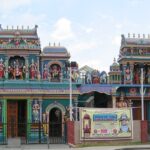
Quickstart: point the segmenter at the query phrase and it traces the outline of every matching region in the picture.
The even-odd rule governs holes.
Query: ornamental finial
[[[130,38],[130,33],[128,33],[128,38]]]

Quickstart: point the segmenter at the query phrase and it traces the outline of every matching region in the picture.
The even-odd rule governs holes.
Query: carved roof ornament
[[[122,33],[121,38],[122,36],[121,45],[125,45],[126,44],[125,37]]]
[[[130,33],[128,33],[128,38],[130,38]]]
[[[114,63],[116,63],[116,58],[114,58]]]

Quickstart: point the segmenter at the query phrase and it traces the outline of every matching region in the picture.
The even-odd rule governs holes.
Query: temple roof
[[[15,29],[12,27],[11,29],[7,27],[7,29],[3,29],[1,25],[0,26],[0,49],[4,50],[7,49],[26,49],[37,50],[41,50],[40,43],[37,33],[37,27],[38,27],[36,24],[34,28],[30,29],[29,28],[29,27],[26,29],[25,30],[23,26],[21,29],[17,26],[17,28]]]
[[[131,46],[132,45],[137,46],[142,45],[140,46],[144,45],[142,46],[146,45],[144,46],[150,46],[150,36],[149,34],[147,38],[143,33],[143,36],[141,36],[138,34],[137,38],[134,33],[132,37],[131,37],[129,33],[128,36],[129,37],[125,37],[124,35],[121,35],[122,39],[121,42],[121,47],[130,45]]]
[[[48,46],[43,49],[43,53],[46,53],[44,54],[49,53],[68,53],[66,48],[61,46]]]
[[[80,68],[80,72],[84,71],[87,72],[91,73],[94,69],[86,65]]]
[[[55,43],[54,46],[50,46],[50,45],[43,48],[43,54],[42,52],[41,56],[54,58],[58,57],[56,58],[62,58],[69,59],[70,57],[70,53],[68,53],[67,49],[65,47],[58,45],[60,46],[55,46]]]
[[[94,84],[83,84],[85,85],[81,85],[80,90],[81,94],[93,92],[92,91],[100,92],[98,93],[104,93],[110,95],[112,92],[112,86],[110,85]]]
[[[1,24],[0,26],[0,38],[12,38],[17,36],[20,37],[27,37],[34,38],[38,38],[37,33],[37,27],[38,27],[36,24],[34,28],[30,29],[29,30],[29,26],[27,29],[24,29],[23,25],[22,28],[19,28],[17,25],[17,28],[11,27],[13,28],[9,28],[7,27],[6,29],[2,28]]]

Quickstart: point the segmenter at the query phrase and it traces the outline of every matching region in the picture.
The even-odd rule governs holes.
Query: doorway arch
[[[61,137],[62,135],[62,111],[57,107],[52,108],[49,112],[49,136],[52,137]]]

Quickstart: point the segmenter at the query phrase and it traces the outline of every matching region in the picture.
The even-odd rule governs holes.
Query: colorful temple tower
[[[78,107],[110,108],[133,107],[133,120],[141,120],[141,85],[143,80],[145,120],[150,120],[150,98],[150,62],[149,58],[150,50],[150,37],[146,38],[145,35],[136,37],[135,35],[126,37],[122,35],[121,45],[119,55],[118,62],[114,61],[110,67],[110,71],[108,74],[104,71],[96,70],[87,66],[85,66],[79,69],[78,63],[74,61],[70,62],[70,54],[65,47],[60,46],[60,44],[50,44],[42,49],[37,32],[37,25],[32,29],[27,28],[27,29],[17,27],[16,29],[3,29],[0,24],[0,144],[7,144],[7,140],[10,138],[20,138],[22,143],[46,143],[48,137],[50,137],[51,143],[66,143],[66,122],[69,118],[70,104],[71,101],[73,108],[71,113],[74,120],[80,120],[79,116]]]
[[[42,52],[40,42],[37,32],[37,25],[32,29],[26,29],[17,27],[17,29],[4,29],[0,25],[0,109],[0,124],[0,142],[4,143],[10,138],[15,137],[19,137],[23,139],[28,143],[46,142],[46,136],[48,135],[54,137],[61,137],[63,143],[65,140],[65,125],[64,123],[67,117],[68,119],[69,97],[70,92],[69,87],[69,71],[70,67],[72,72],[71,80],[72,78],[72,101],[76,100],[78,96],[79,92],[78,87],[78,64],[75,62],[69,62],[70,55],[65,47],[53,45],[53,46],[50,45],[44,48]],[[48,125],[43,125],[49,123]]]

